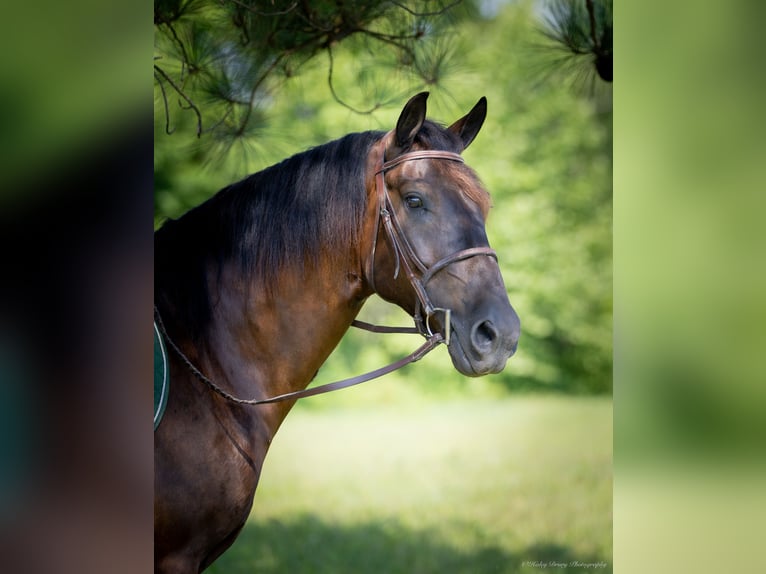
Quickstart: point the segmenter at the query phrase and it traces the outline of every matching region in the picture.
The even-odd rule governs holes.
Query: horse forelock
[[[469,200],[478,205],[485,220],[489,212],[491,205],[491,198],[489,193],[474,170],[466,164],[447,161],[434,162],[435,168],[447,178],[455,182],[457,186]],[[431,121],[426,121],[414,140],[414,144],[423,149],[433,149],[461,153],[464,145],[458,136],[441,125]]]

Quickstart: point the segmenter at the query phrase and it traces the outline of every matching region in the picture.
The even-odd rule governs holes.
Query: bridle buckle
[[[429,338],[433,337],[434,334],[430,326],[430,318],[437,312],[441,312],[444,314],[443,329],[443,342],[448,346],[449,346],[451,334],[451,309],[445,308],[433,308],[433,310],[426,315],[425,326],[426,331]]]

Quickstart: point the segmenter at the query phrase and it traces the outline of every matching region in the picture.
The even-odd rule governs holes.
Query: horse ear
[[[486,97],[482,97],[470,112],[450,126],[448,130],[459,136],[463,143],[463,149],[467,148],[474,139],[480,130],[486,117],[487,111],[487,102]]]
[[[421,92],[410,99],[404,107],[400,115],[395,128],[393,141],[389,143],[386,153],[386,159],[390,160],[396,157],[410,148],[418,132],[422,126],[426,116],[426,101],[430,92]]]

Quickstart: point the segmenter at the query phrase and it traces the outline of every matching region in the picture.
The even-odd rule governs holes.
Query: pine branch
[[[197,106],[184,91],[184,90],[175,83],[165,71],[155,64],[154,66],[155,76],[158,74],[171,85],[181,98],[187,102],[190,107],[186,108],[194,111],[197,117],[197,129],[196,133],[198,138],[201,136],[202,130],[202,114]],[[167,105],[167,101],[165,98],[165,105]]]
[[[163,78],[160,76],[158,79],[158,84],[160,88],[164,105],[163,106],[165,117],[165,132],[170,136],[175,130],[170,128],[170,118],[169,107],[165,87],[163,82]],[[159,75],[155,69],[155,78]]]
[[[584,0],[584,6],[577,1],[563,0],[553,0],[548,4],[549,10],[544,19],[542,34],[571,56],[560,60],[576,71],[576,67],[594,69],[600,78],[607,82],[612,82],[612,0]],[[581,75],[581,70],[576,74]]]
[[[418,12],[413,10],[409,8],[405,5],[399,2],[391,0],[390,3],[407,12],[414,16],[420,17],[424,17],[437,16],[442,15],[452,8],[456,6],[462,2],[462,0],[455,0],[450,4],[438,10],[429,12]]]
[[[414,66],[418,61],[415,44],[431,34],[425,22],[432,22],[459,4],[463,0],[441,0],[433,10],[430,2],[417,3],[425,8],[419,11],[414,3],[395,1],[316,3],[306,0],[158,0],[155,4],[155,27],[157,31],[157,51],[168,58],[168,65],[155,66],[155,77],[160,87],[166,133],[173,133],[168,86],[180,96],[179,107],[193,111],[197,119],[196,134],[216,132],[221,137],[244,138],[256,104],[264,89],[274,86],[273,80],[282,68],[287,79],[295,72],[289,61],[298,58],[299,66],[324,51],[328,56],[327,81],[331,96],[341,105],[357,114],[371,114],[382,106],[380,102],[368,109],[357,109],[338,95],[334,79],[335,45],[352,36],[365,37],[396,52],[405,66]],[[202,125],[211,119],[212,126]]]
[[[289,7],[285,9],[280,11],[268,12],[261,11],[256,9],[251,6],[240,0],[222,0],[222,2],[227,1],[231,2],[243,8],[249,12],[256,15],[264,17],[270,17],[286,15],[296,9],[298,5],[297,1],[293,2]]]
[[[342,106],[360,115],[368,115],[373,113],[381,107],[381,103],[377,102],[370,108],[366,110],[360,110],[350,105],[341,99],[336,92],[333,83],[333,76],[334,62],[332,52],[332,48],[328,45],[327,50],[329,59],[328,72],[328,85],[334,100]]]

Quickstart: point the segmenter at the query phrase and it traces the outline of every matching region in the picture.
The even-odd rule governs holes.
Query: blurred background
[[[614,321],[611,330],[588,305],[607,303],[609,262],[603,258],[602,182],[605,163],[604,93],[580,65],[559,56],[540,58],[533,22],[556,8],[512,2],[460,3],[451,11],[456,33],[438,16],[424,30],[441,28],[447,39],[414,53],[433,72],[442,50],[460,47],[446,62],[483,59],[482,66],[453,68],[431,84],[381,43],[353,51],[354,35],[333,45],[333,90],[329,90],[327,50],[321,48],[259,106],[271,119],[297,102],[315,103],[275,122],[251,111],[251,124],[269,132],[240,154],[224,135],[215,147],[196,139],[196,112],[163,79],[171,115],[168,129],[156,65],[175,83],[181,67],[170,63],[168,31],[155,24],[170,4],[140,1],[129,4],[43,1],[8,5],[0,22],[0,235],[4,258],[0,294],[1,479],[0,548],[7,569],[28,572],[144,572],[152,569],[152,431],[147,417],[151,366],[152,231],[164,217],[176,216],[227,183],[304,148],[359,129],[389,129],[404,101],[415,92],[428,88],[430,116],[449,123],[485,95],[490,99],[489,119],[466,156],[488,184],[495,201],[488,226],[524,329],[519,352],[502,376],[468,381],[455,377],[444,356],[435,355],[396,377],[298,405],[273,444],[251,522],[223,571],[280,571],[301,541],[300,561],[317,554],[343,572],[363,562],[409,564],[408,571],[504,571],[604,558],[616,572],[766,572],[761,540],[766,514],[764,483],[766,300],[763,106],[764,5],[755,2],[617,2],[614,77]],[[323,456],[297,451],[296,434],[339,432]],[[342,347],[318,378],[356,371],[356,357]],[[402,340],[343,341],[364,354],[381,346],[382,359],[406,346]],[[611,394],[614,398],[614,544],[610,527]],[[613,335],[614,378],[584,375],[606,371],[602,339]],[[204,100],[203,130],[216,125],[228,108],[204,106]],[[380,58],[398,61],[383,71],[368,63]],[[566,348],[586,349],[587,366]],[[371,115],[352,114],[343,104],[365,111],[380,104]],[[532,38],[530,50],[515,44],[517,38]],[[367,482],[345,473],[356,465]],[[597,246],[590,260],[583,256],[586,244]],[[444,380],[421,376],[433,368]]]

